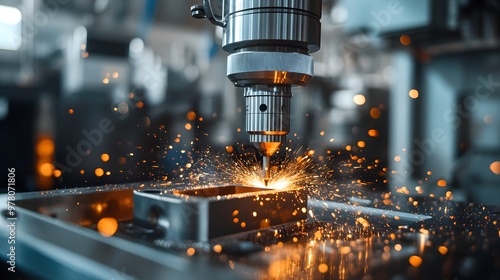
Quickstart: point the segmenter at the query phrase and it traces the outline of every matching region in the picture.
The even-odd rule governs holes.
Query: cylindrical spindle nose
[[[250,136],[250,142],[285,142],[286,136],[290,129],[290,100],[292,96],[291,90],[291,86],[287,85],[254,85],[245,88],[244,94],[246,102],[246,129]]]

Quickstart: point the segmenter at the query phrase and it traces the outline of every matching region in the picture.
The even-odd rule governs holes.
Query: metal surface
[[[312,80],[314,73],[313,58],[307,55],[295,52],[291,53],[264,51],[245,51],[232,54],[228,56],[227,65],[227,77],[237,86],[249,86],[257,84],[264,85],[296,85],[303,86],[307,84]]]
[[[178,191],[144,190],[134,192],[134,224],[159,231],[161,237],[170,240],[182,240],[205,241],[218,237],[256,229],[265,228],[276,225],[303,220],[307,218],[305,211],[307,207],[307,196],[304,188],[296,188],[284,190],[276,190],[239,186],[225,186],[212,188]]]
[[[307,214],[308,222],[290,223],[268,228],[244,232],[204,242],[194,241],[177,241],[156,235],[154,231],[132,224],[132,191],[155,188],[159,191],[166,191],[154,183],[18,194],[16,202],[17,210],[16,268],[29,275],[31,279],[53,279],[54,275],[68,279],[339,279],[498,279],[500,268],[497,264],[500,260],[500,208],[475,204],[462,204],[451,201],[426,197],[411,197],[399,194],[390,196],[392,205],[382,203],[378,194],[373,193],[361,196],[363,189],[356,190],[357,195],[341,196],[335,201],[313,196],[308,201]],[[218,188],[223,193],[179,189],[179,198],[202,200],[221,197],[221,202],[228,192],[241,196],[254,196],[253,192],[240,193],[242,188]],[[120,226],[112,237],[104,237],[95,224],[86,222],[116,216]],[[0,235],[4,238],[7,234],[7,220],[3,217],[0,221]],[[7,195],[0,197],[0,205],[6,205]],[[7,244],[2,242],[0,249],[5,252]],[[328,192],[326,186],[321,190]]]
[[[250,141],[255,143],[264,142],[284,142],[286,135],[290,129],[290,100],[292,95],[289,86],[258,85],[245,88],[244,94],[246,101],[246,109],[247,113],[246,128],[250,136]]]
[[[56,276],[65,279],[167,279],[223,279],[240,279],[244,276],[235,273],[228,268],[212,267],[206,260],[185,258],[181,255],[145,246],[138,240],[133,240],[129,238],[107,237],[95,230],[99,220],[106,218],[113,218],[120,222],[132,219],[132,192],[145,186],[140,184],[130,184],[125,186],[89,188],[18,194],[16,202],[16,269],[30,275],[30,279],[52,279]],[[7,233],[7,220],[2,216],[0,233],[2,240]],[[2,252],[6,251],[9,245],[2,241],[0,248]],[[5,196],[0,196],[1,205],[7,205]]]
[[[278,46],[292,46],[304,49],[313,52],[319,50],[320,42],[320,35],[321,1],[287,1],[275,0],[273,1],[229,1],[229,13],[227,16],[227,28],[225,28],[223,35],[223,49],[229,52],[234,52],[246,47],[253,46],[273,45]],[[310,2],[308,5],[303,2]]]

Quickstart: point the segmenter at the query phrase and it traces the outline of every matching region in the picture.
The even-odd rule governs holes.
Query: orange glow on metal
[[[274,165],[271,169],[271,177],[266,185],[261,175],[262,173],[261,165],[256,162],[253,164],[239,160],[230,165],[224,165],[218,169],[224,174],[230,175],[227,178],[232,178],[230,184],[239,184],[271,189],[285,189],[311,182],[311,177],[307,170],[309,166],[313,165],[312,157],[314,154],[314,150],[308,150],[305,155],[294,157],[289,157],[282,163],[280,163],[281,169]]]

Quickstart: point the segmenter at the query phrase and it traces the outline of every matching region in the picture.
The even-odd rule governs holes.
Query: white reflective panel
[[[21,33],[22,21],[22,14],[19,9],[10,6],[0,5],[0,38],[2,38],[0,41],[0,49],[9,50],[17,50],[21,47],[22,41]]]

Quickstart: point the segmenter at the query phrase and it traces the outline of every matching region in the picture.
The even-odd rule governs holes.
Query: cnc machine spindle
[[[313,58],[308,54],[319,50],[320,46],[321,19],[321,0],[270,0],[266,1],[258,0],[204,0],[202,5],[196,5],[191,8],[192,16],[196,18],[207,18],[213,23],[223,28],[222,48],[230,54],[227,60],[227,76],[237,87],[244,87],[244,94],[246,101],[246,129],[250,136],[250,140],[259,150],[263,156],[263,177],[266,185],[270,178],[270,158],[286,140],[286,135],[290,130],[290,102],[292,94],[292,86],[306,86],[313,77]],[[214,11],[215,6],[220,7],[222,11]]]

